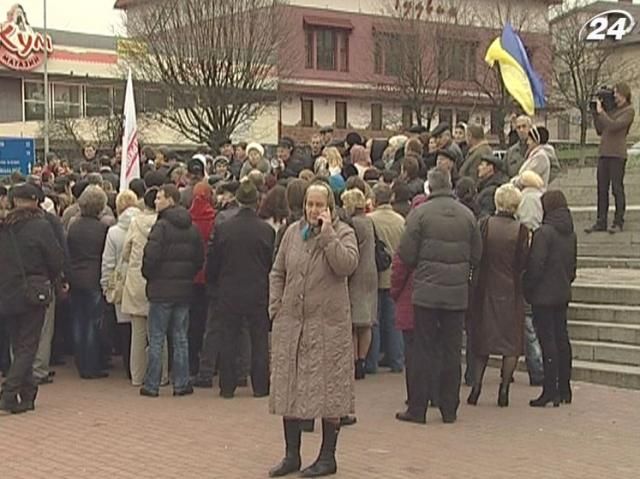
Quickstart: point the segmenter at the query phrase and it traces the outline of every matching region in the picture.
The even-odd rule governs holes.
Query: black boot
[[[498,398],[498,402],[497,402],[499,407],[508,407],[509,405],[509,394],[510,380],[509,382],[500,384]]]
[[[366,361],[362,359],[359,359],[355,361],[355,378],[356,380],[360,380],[365,379],[366,373],[365,371],[366,367]]]
[[[3,393],[0,399],[0,412],[8,413],[13,414],[17,414],[27,412],[20,404],[17,397],[17,394],[11,394]]]
[[[554,357],[547,357],[544,362],[545,366],[544,371],[544,382],[542,394],[537,398],[529,402],[530,407],[544,407],[548,404],[552,402],[554,407],[558,407],[560,403],[560,397],[558,393],[558,368],[557,362]]]
[[[35,402],[37,395],[38,389],[37,387],[31,392],[20,393],[20,404],[18,408],[20,412],[26,412],[35,410]]]
[[[286,449],[285,456],[281,462],[275,467],[269,471],[269,477],[282,477],[300,470],[301,464],[300,450],[301,444],[301,437],[300,420],[283,418],[284,433]]]
[[[313,433],[314,431],[315,420],[313,419],[308,419],[303,420],[300,420],[300,428],[302,432]]]
[[[337,465],[335,457],[336,445],[340,428],[339,424],[335,424],[324,419],[322,420],[323,430],[323,437],[321,449],[317,460],[310,466],[304,469],[301,473],[301,477],[311,478],[314,477],[319,477],[336,474],[337,470]]]
[[[481,385],[476,386],[474,384],[467,399],[467,404],[476,406],[481,392]]]

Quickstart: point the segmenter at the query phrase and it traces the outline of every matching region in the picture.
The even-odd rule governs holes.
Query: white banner
[[[133,179],[140,178],[140,161],[138,143],[135,104],[131,70],[129,71],[126,89],[124,108],[124,122],[120,179],[120,185],[119,192],[128,189],[130,183]]]

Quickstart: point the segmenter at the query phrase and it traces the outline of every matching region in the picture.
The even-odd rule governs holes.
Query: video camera
[[[603,86],[596,92],[593,98],[590,102],[589,106],[591,111],[594,112],[596,111],[596,101],[598,98],[601,102],[605,112],[609,112],[615,109],[616,107],[614,89],[606,86]]]

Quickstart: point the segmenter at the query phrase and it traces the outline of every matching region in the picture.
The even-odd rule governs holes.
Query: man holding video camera
[[[627,152],[626,137],[634,120],[635,112],[631,104],[631,92],[629,86],[625,83],[618,83],[610,94],[605,88],[597,94],[593,112],[596,131],[601,137],[597,170],[597,192],[598,198],[596,223],[584,231],[588,233],[603,231],[607,231],[607,218],[609,206],[609,189],[610,185],[614,196],[616,209],[613,224],[608,230],[611,235],[622,231],[624,224],[625,203],[624,180]]]

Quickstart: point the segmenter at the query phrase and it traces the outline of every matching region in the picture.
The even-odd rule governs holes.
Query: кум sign
[[[589,19],[581,29],[579,33],[579,38],[590,42],[607,40],[620,41],[626,36],[633,32],[637,22],[629,12],[622,10],[610,10],[598,14]]]
[[[45,36],[34,31],[28,22],[26,14],[22,6],[16,4],[11,8],[7,14],[7,19],[4,23],[0,24],[0,63],[8,68],[13,70],[26,71],[32,70],[41,65],[44,59],[45,48],[49,54],[53,52],[53,44],[50,36]]]

